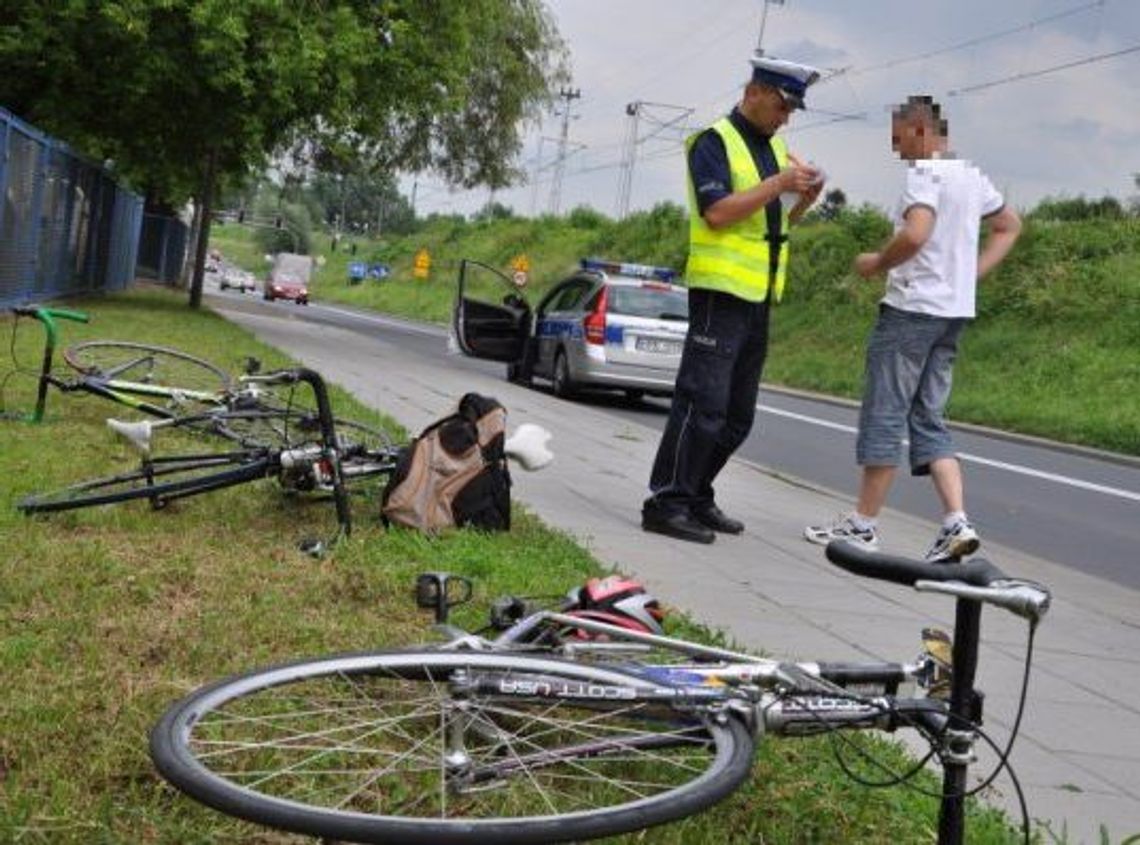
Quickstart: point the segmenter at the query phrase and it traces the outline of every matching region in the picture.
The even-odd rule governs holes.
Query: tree
[[[335,139],[367,154],[383,171],[434,169],[454,184],[502,187],[517,176],[511,161],[520,148],[520,121],[550,101],[552,88],[562,79],[562,45],[539,0],[328,0],[319,4],[296,0],[109,0],[102,2],[41,3],[36,0],[6,0],[0,19],[0,100],[12,111],[97,158],[114,158],[120,171],[146,192],[176,205],[191,196],[201,222],[190,305],[199,304],[211,206],[219,185],[240,183],[252,170],[261,170],[271,154],[299,138]]]

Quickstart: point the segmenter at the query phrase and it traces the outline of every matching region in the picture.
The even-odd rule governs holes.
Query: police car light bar
[[[677,272],[671,268],[631,263],[614,262],[601,259],[583,258],[580,262],[582,269],[593,271],[604,272],[614,275],[646,279],[653,279],[669,283],[673,282],[678,276]]]

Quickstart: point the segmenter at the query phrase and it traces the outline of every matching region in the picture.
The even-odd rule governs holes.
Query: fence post
[[[0,110],[0,119],[2,119],[2,126],[0,126],[0,232],[3,232],[4,219],[6,204],[7,190],[8,164],[10,156],[10,144],[11,122],[7,117],[7,113]]]

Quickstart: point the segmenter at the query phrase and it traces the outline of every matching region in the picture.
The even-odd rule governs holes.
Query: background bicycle
[[[172,418],[155,423],[116,424],[117,430],[133,441],[143,455],[139,469],[81,482],[61,489],[24,498],[17,506],[27,514],[45,513],[142,499],[158,510],[174,500],[265,478],[276,478],[287,492],[316,492],[330,494],[334,502],[341,534],[351,533],[347,483],[388,475],[395,467],[396,449],[384,434],[358,423],[343,423],[338,429],[323,380],[315,371],[300,368],[246,378],[246,383],[271,386],[308,384],[318,410],[315,420],[290,410],[223,411]],[[195,428],[201,419],[225,423],[215,431],[229,436],[228,421],[280,424],[281,446],[245,446],[237,449],[157,456],[149,454],[153,428]]]
[[[87,323],[87,315],[80,311],[29,306],[15,308],[11,342],[12,367],[2,385],[19,373],[37,379],[35,410],[30,415],[31,422],[43,421],[49,386],[67,394],[96,396],[159,419],[177,420],[178,428],[213,433],[247,445],[255,444],[285,447],[296,443],[290,436],[316,428],[317,408],[311,397],[296,394],[297,381],[275,381],[256,377],[261,363],[247,358],[244,373],[232,378],[223,367],[192,354],[166,346],[130,341],[94,339],[73,343],[62,350],[61,357],[70,369],[63,375],[53,367],[59,339],[58,319]],[[36,319],[44,328],[44,346],[38,372],[15,359],[16,337],[20,317]],[[6,404],[0,388],[0,409]],[[359,424],[342,421],[347,428]],[[375,440],[375,430],[367,436]]]
[[[1050,604],[1048,589],[1009,578],[983,559],[949,566],[875,555],[833,543],[828,558],[851,572],[957,597],[957,613],[949,698],[898,692],[908,680],[926,689],[942,679],[940,658],[931,653],[912,664],[784,663],[674,639],[560,612],[523,618],[495,640],[461,636],[438,648],[331,656],[261,670],[206,686],[169,708],[151,734],[151,754],[161,773],[182,791],[220,811],[291,831],[354,841],[407,843],[476,842],[541,843],[595,838],[684,818],[726,797],[749,775],[756,743],[768,733],[796,736],[844,730],[912,730],[925,737],[944,768],[939,843],[963,842],[968,767],[977,738],[996,745],[982,730],[981,697],[973,688],[982,603],[1003,607],[1030,620],[1026,683],[1034,629]],[[537,650],[527,642],[536,628],[552,625],[606,636],[606,643],[566,641]],[[687,664],[654,664],[635,656],[638,648],[670,651],[688,658]],[[926,760],[903,773],[880,772],[879,785],[908,781]],[[1016,723],[1001,756],[1004,765],[1016,734]]]

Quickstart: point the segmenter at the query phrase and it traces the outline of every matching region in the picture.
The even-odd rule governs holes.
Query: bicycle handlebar
[[[999,606],[1026,618],[1038,621],[1048,610],[1051,600],[1050,591],[1042,585],[1029,581],[1010,578],[988,560],[976,559],[961,563],[929,562],[864,550],[844,541],[832,541],[826,548],[826,556],[832,563],[853,574],[910,586],[920,591],[942,593]]]
[[[854,574],[914,587],[917,581],[939,582],[956,581],[980,587],[987,587],[996,581],[1007,580],[1007,576],[995,565],[983,558],[960,563],[936,563],[864,550],[846,541],[831,541],[826,548],[827,558],[834,564],[845,570]]]
[[[44,321],[44,318],[60,318],[85,323],[89,323],[89,316],[83,312],[67,309],[44,308],[36,306],[16,306],[11,311],[18,316],[27,316]]]

